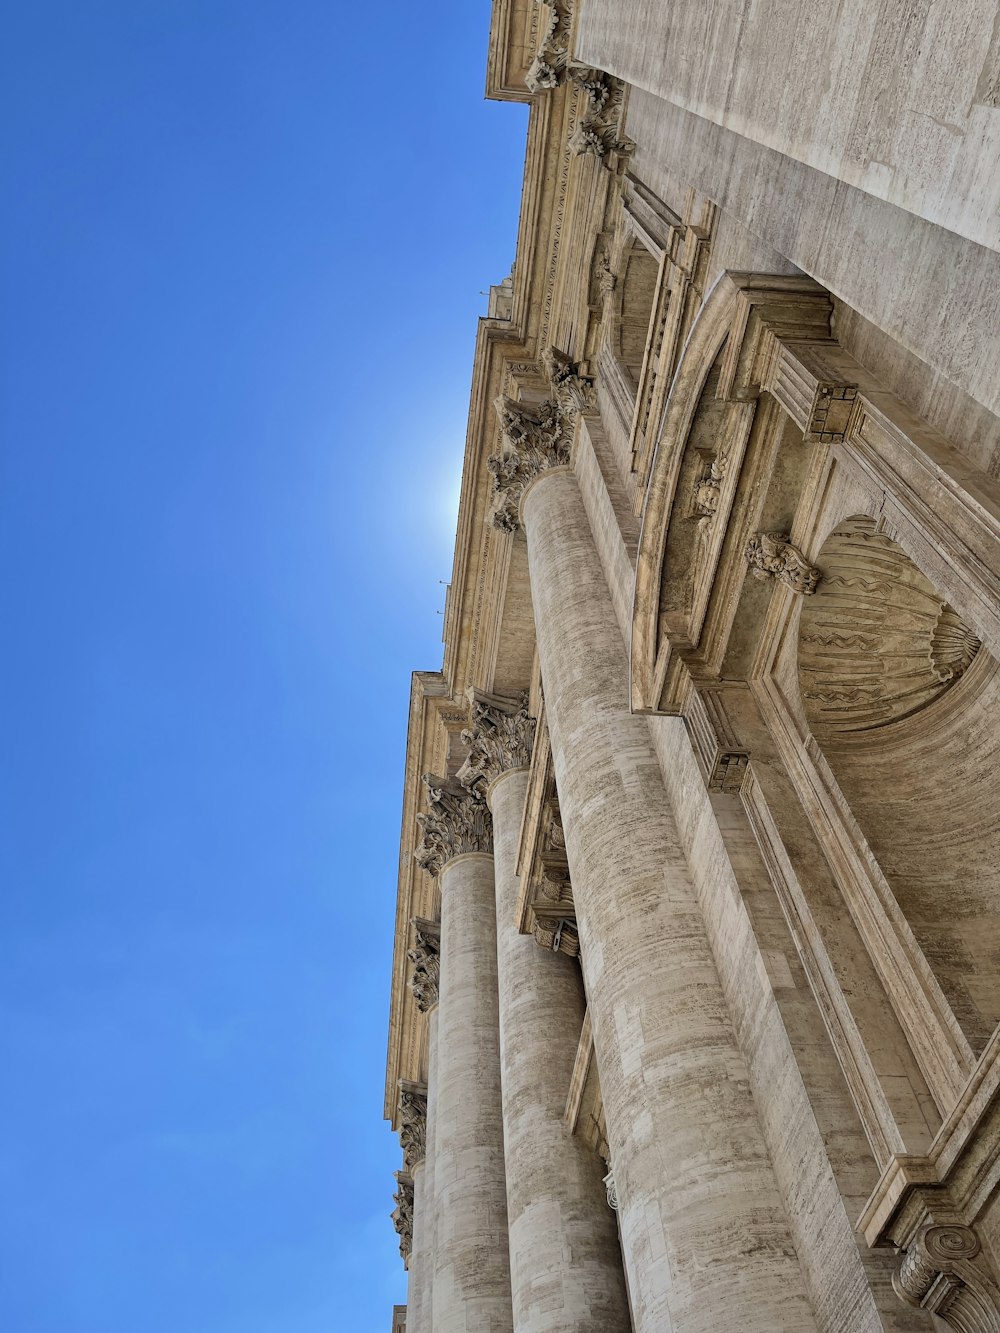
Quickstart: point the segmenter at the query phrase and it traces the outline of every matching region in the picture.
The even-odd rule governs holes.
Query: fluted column
[[[424,867],[439,877],[442,900],[434,1142],[435,1222],[434,1226],[433,1333],[463,1333],[475,1329],[490,1333],[512,1333],[512,1325],[501,1109],[494,879],[490,819],[484,800],[452,779],[427,778],[431,811],[420,819],[423,835],[417,858]]]
[[[413,1194],[412,1239],[408,1268],[407,1333],[433,1333],[433,1282],[435,1207],[434,1174],[436,1108],[436,1049],[440,927],[438,922],[414,919],[415,944],[407,953],[413,967],[410,984],[418,1010],[426,1015],[428,1036],[426,1128],[423,1158],[412,1166]]]
[[[491,464],[497,483],[496,523],[507,527],[515,498],[527,535],[531,588],[543,685],[595,1040],[636,1333],[803,1332],[815,1328],[749,1089],[645,721],[628,713],[627,664],[608,591],[576,480],[564,465],[569,453],[565,435],[552,437],[551,413],[500,404],[504,449]]]
[[[630,1326],[615,1216],[607,1203],[601,1159],[581,1139],[566,1132],[563,1118],[585,1007],[579,969],[572,958],[540,949],[532,937],[520,934],[514,921],[518,894],[517,857],[534,726],[523,701],[512,705],[473,699],[469,732],[470,758],[461,776],[481,782],[493,813],[500,1010],[500,1051],[514,1333],[628,1333]]]

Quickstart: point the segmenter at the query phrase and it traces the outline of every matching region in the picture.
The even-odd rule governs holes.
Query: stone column
[[[436,1104],[436,1047],[440,928],[439,923],[418,918],[414,920],[415,944],[407,954],[414,967],[409,983],[418,1009],[426,1015],[428,1030],[426,1125],[424,1157],[412,1166],[413,1194],[412,1243],[408,1268],[407,1333],[433,1333],[433,1277],[435,1214],[434,1171]]]
[[[459,777],[483,784],[493,814],[500,1008],[500,1048],[514,1333],[628,1333],[630,1325],[615,1215],[607,1203],[603,1162],[582,1140],[564,1130],[563,1117],[585,1009],[582,982],[574,959],[540,949],[532,937],[520,934],[514,921],[518,895],[517,856],[534,725],[524,701],[513,706],[475,698],[471,706],[470,759]]]
[[[433,1333],[464,1333],[473,1329],[491,1333],[512,1333],[500,1080],[495,903],[491,820],[484,800],[454,780],[429,777],[430,813],[419,817],[423,836],[416,855],[420,864],[441,879],[441,952],[435,1080],[436,1086],[434,1165],[435,1214],[433,1294]]]
[[[565,466],[570,454],[568,435],[553,404],[525,408],[508,400],[499,403],[504,449],[489,463],[497,484],[496,524],[509,529],[512,516],[524,524],[540,663],[606,1118],[636,1333],[713,1333],[738,1327],[742,1333],[799,1333],[816,1329],[713,960],[645,721],[628,713],[627,661],[577,481]]]

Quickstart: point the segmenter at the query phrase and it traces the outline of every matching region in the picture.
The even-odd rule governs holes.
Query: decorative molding
[[[572,19],[572,9],[568,0],[535,0],[549,10],[549,21],[539,48],[525,76],[525,84],[532,93],[555,89],[564,79],[568,62],[569,37]]]
[[[414,1183],[411,1175],[404,1171],[398,1171],[393,1174],[397,1184],[397,1189],[393,1197],[396,1206],[390,1216],[395,1230],[399,1238],[399,1252],[407,1268],[412,1248],[414,1200]]]
[[[426,1013],[438,1002],[440,965],[440,923],[421,918],[413,918],[415,945],[407,952],[407,957],[414,965],[409,984],[417,1006],[421,1013]]]
[[[596,396],[593,377],[581,374],[579,365],[571,360],[570,356],[553,346],[548,346],[543,350],[540,360],[553,391],[558,407],[565,420],[573,420],[579,413],[593,411],[596,406]]]
[[[761,532],[750,538],[745,548],[744,557],[749,565],[751,576],[765,581],[776,578],[801,595],[811,595],[815,592],[821,577],[821,571],[807,561],[800,551],[791,543],[787,534],[778,532],[765,533]]]
[[[536,721],[528,713],[528,697],[526,693],[511,701],[470,690],[468,726],[462,733],[462,739],[469,749],[468,757],[457,774],[459,781],[467,788],[484,796],[489,786],[506,771],[530,766]]]
[[[571,451],[571,440],[566,421],[557,403],[549,398],[533,405],[501,396],[494,402],[501,426],[501,450],[488,459],[487,466],[494,480],[492,507],[492,525],[501,531],[515,532],[520,529],[518,510],[521,495],[531,480],[545,470],[569,464]]]
[[[425,1159],[426,1147],[427,1085],[400,1079],[399,1084],[399,1105],[400,1123],[399,1134],[406,1172],[411,1174],[415,1166]]]
[[[447,863],[455,857],[470,852],[493,853],[492,825],[490,814],[482,795],[465,787],[457,778],[442,778],[426,773],[423,778],[429,797],[429,811],[415,817],[421,832],[420,841],[414,855],[416,862],[431,875],[439,876]]]

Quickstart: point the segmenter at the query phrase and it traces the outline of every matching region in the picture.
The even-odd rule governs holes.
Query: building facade
[[[845,1333],[1000,1330],[1000,323],[1000,8],[991,0],[816,4],[809,0],[493,0],[487,95],[531,105],[516,264],[479,325],[443,668],[413,676],[405,779],[385,1109],[402,1142],[394,1218],[410,1277],[405,1333]]]

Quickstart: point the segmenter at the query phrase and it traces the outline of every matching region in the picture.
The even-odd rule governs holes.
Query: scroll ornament
[[[811,595],[815,592],[821,577],[821,571],[809,562],[791,542],[786,533],[759,533],[750,538],[743,553],[753,576],[764,581],[778,579],[800,595]]]

